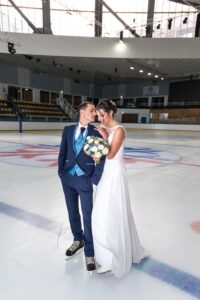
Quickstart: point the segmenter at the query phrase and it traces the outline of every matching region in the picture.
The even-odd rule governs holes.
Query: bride
[[[97,113],[101,126],[97,129],[104,139],[108,141],[109,147],[109,151],[107,155],[103,173],[95,194],[92,216],[92,226],[95,255],[95,259],[100,266],[97,270],[98,273],[104,273],[110,271],[118,278],[122,277],[130,271],[132,267],[132,263],[138,263],[145,257],[145,253],[140,243],[134,222],[131,210],[126,171],[123,161],[123,151],[125,135],[125,130],[123,126],[114,119],[114,115],[117,109],[114,103],[109,100],[102,100],[97,107]]]

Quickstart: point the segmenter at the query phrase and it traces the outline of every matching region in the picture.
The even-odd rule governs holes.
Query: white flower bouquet
[[[83,149],[86,154],[97,159],[96,163],[99,163],[102,156],[107,154],[109,149],[109,147],[107,143],[104,139],[97,136],[87,136],[86,140],[83,146]]]

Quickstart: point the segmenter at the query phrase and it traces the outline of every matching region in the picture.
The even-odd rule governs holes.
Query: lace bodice
[[[116,130],[116,129],[120,127],[124,129],[125,132],[125,130],[124,126],[120,124],[121,125],[117,125],[111,128],[105,127],[105,126],[103,127],[107,130],[108,134],[108,141],[110,145],[112,142],[113,137]],[[118,151],[113,159],[112,159],[108,161],[115,160],[122,160],[124,145],[124,140]]]

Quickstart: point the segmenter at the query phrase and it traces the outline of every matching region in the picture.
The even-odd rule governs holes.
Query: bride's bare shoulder
[[[119,123],[115,125],[116,130],[117,129],[120,128],[124,130],[125,132],[125,128],[123,124],[121,123]]]

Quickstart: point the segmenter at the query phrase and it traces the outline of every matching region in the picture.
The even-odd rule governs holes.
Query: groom
[[[86,261],[86,266],[88,271],[92,271],[96,269],[94,257],[94,253],[93,240],[91,226],[91,217],[93,202],[93,184],[97,185],[101,177],[105,161],[105,157],[102,157],[100,163],[95,166],[94,160],[83,151],[83,145],[87,136],[101,136],[90,123],[95,121],[96,114],[95,107],[91,102],[82,102],[78,108],[79,116],[79,123],[71,126],[66,126],[63,131],[62,138],[58,160],[58,173],[61,180],[65,197],[68,213],[71,229],[75,241],[72,244],[66,251],[66,256],[72,256],[80,249],[84,246],[84,250]],[[82,228],[81,219],[79,211],[79,204],[78,199],[80,196],[80,201],[83,219],[83,225],[84,231]]]

